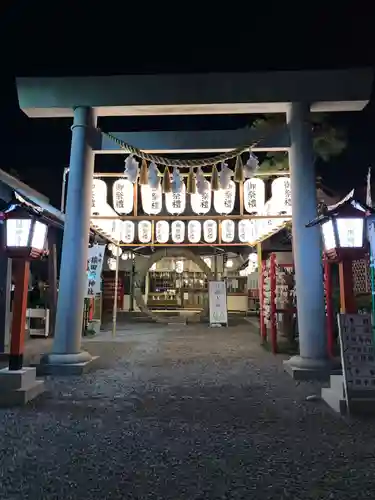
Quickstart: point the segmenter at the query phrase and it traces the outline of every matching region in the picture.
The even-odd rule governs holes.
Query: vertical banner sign
[[[223,325],[228,326],[227,298],[226,285],[226,281],[209,281],[209,314],[210,326],[219,325]]]
[[[93,297],[101,291],[101,275],[105,249],[105,245],[95,245],[88,249],[87,270],[87,288],[86,297]]]

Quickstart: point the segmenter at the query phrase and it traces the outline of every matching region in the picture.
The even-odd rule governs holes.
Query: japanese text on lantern
[[[185,235],[185,226],[183,222],[181,221],[174,221],[172,224],[172,240],[176,243],[181,243],[184,241]]]
[[[16,218],[15,223],[15,246],[24,246],[28,245],[26,240],[28,236],[29,232],[28,228],[24,227],[28,224],[27,223],[31,224],[31,222],[26,220],[21,220],[23,219],[17,220]]]
[[[115,208],[118,208],[123,209],[124,207],[124,185],[123,183],[119,183],[116,185],[115,198]]]
[[[156,193],[153,189],[151,192],[151,206],[152,210],[158,209],[158,198]]]
[[[285,207],[291,207],[291,188],[290,179],[288,178],[286,179],[285,180],[284,201]]]
[[[209,193],[210,192],[206,191],[201,195],[201,201],[200,205],[202,210],[207,210],[209,207]]]
[[[234,222],[231,220],[224,220],[222,223],[222,241],[226,243],[228,243],[232,242],[234,238],[235,226]]]
[[[179,193],[172,193],[172,205],[173,209],[178,210],[182,209],[181,208],[181,194]]]
[[[250,183],[248,193],[248,203],[250,208],[254,209],[257,207],[256,192],[256,185],[252,183]]]

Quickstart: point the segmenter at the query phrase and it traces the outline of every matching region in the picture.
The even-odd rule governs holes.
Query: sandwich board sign
[[[339,334],[341,347],[341,358],[345,388],[345,393],[348,406],[350,408],[350,399],[358,397],[363,398],[367,397],[374,398],[375,392],[375,356],[372,333],[371,319],[371,315],[367,314],[346,314],[340,313],[338,317]]]
[[[209,281],[208,285],[209,287],[209,318],[210,326],[228,326],[227,296],[226,283],[225,281]]]

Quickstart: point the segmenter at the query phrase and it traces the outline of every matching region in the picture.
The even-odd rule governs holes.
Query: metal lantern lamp
[[[308,227],[319,225],[321,230],[325,262],[329,268],[329,263],[338,263],[339,269],[340,297],[340,308],[342,313],[352,314],[357,312],[356,300],[354,292],[353,271],[352,261],[363,259],[368,252],[369,248],[366,236],[366,218],[374,212],[371,208],[356,199],[353,190],[337,204],[322,208],[322,214],[305,226]]]
[[[15,285],[12,320],[10,352],[9,357],[9,371],[15,371],[22,370],[23,366],[23,359],[25,335],[26,314],[28,297],[28,289],[30,270],[30,261],[38,259],[42,257],[47,253],[45,249],[48,227],[44,222],[42,222],[35,211],[29,211],[16,205],[12,205],[6,212],[2,214],[2,219],[5,226],[5,249],[7,254],[13,261],[13,274]]]
[[[40,221],[38,217],[21,208],[12,211],[5,214],[5,239],[6,251],[10,258],[15,259],[33,260],[41,258],[46,252],[45,248],[48,230],[48,226],[44,223]]]
[[[352,260],[363,257],[363,254],[367,252],[366,227],[366,217],[374,211],[371,208],[355,199],[354,190],[342,200],[336,204],[323,209],[323,213],[305,226],[310,227],[320,224],[324,251],[329,260],[337,262],[349,258]]]

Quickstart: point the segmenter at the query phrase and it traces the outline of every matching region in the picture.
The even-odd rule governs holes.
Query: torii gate
[[[76,372],[84,369],[91,360],[91,356],[81,350],[81,333],[90,214],[91,193],[95,153],[124,153],[121,149],[105,140],[97,142],[90,132],[96,126],[98,117],[117,116],[235,114],[286,113],[286,126],[278,136],[258,146],[264,149],[289,150],[292,199],[293,236],[299,329],[300,335],[300,354],[287,361],[284,367],[296,377],[314,378],[326,373],[329,368],[326,346],[323,280],[321,262],[321,241],[318,227],[305,229],[305,224],[316,217],[316,193],[309,112],[361,111],[369,101],[374,73],[369,69],[327,71],[284,71],[259,73],[164,75],[143,75],[91,77],[19,78],[17,84],[20,107],[29,117],[44,118],[73,117],[69,180],[55,336],[52,352],[41,359],[47,372]],[[235,148],[240,144],[251,142],[250,131],[177,132],[145,132],[133,135],[114,132],[112,134],[146,151],[159,152],[184,152],[221,151]]]

